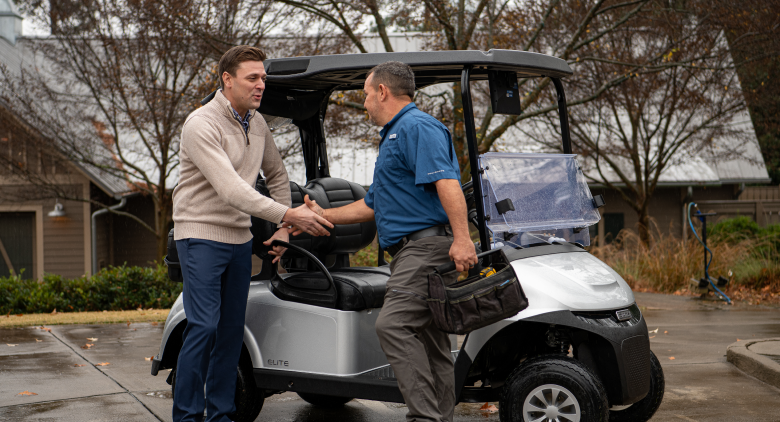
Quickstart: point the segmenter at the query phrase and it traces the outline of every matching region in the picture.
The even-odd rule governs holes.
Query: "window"
[[[624,213],[605,213],[603,217],[604,217],[604,221],[605,243],[610,243],[616,238],[619,233],[624,227]]]
[[[33,264],[35,213],[29,212],[1,212],[0,217],[0,277],[6,277],[12,274],[21,274],[24,279],[33,279],[34,268]]]

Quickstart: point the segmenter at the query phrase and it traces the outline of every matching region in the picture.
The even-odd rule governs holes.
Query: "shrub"
[[[734,218],[721,221],[712,226],[708,230],[708,236],[711,236],[714,240],[733,241],[731,242],[755,237],[760,234],[762,230],[755,221],[748,217],[744,216]]]
[[[68,279],[52,274],[45,274],[42,281],[34,280],[24,280],[20,276],[0,277],[0,313],[34,313],[72,311],[130,310],[140,308],[170,308],[181,291],[182,284],[169,280],[166,267],[159,264],[151,268],[121,266],[105,268],[93,276]]]

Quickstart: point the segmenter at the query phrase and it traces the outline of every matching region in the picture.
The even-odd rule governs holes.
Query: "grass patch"
[[[374,267],[378,266],[378,253],[379,247],[377,242],[372,242],[369,246],[355,253],[350,255],[350,265],[354,267]],[[393,258],[385,251],[385,260],[389,263]]]
[[[68,312],[52,314],[21,314],[21,316],[13,314],[7,314],[0,317],[0,328],[51,325],[82,324],[138,323],[143,322],[159,323],[164,322],[169,312],[169,309],[148,309],[146,310],[112,311],[94,312]]]

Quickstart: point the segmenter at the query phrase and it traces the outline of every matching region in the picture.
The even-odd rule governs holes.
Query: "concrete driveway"
[[[157,353],[163,325],[136,323],[129,325],[50,326],[51,332],[34,328],[0,329],[0,421],[169,421],[172,401],[165,371],[156,377],[149,375],[150,363],[144,359]],[[730,307],[714,302],[703,302],[681,297],[638,293],[637,300],[642,307],[650,330],[658,329],[651,341],[652,348],[661,361],[666,375],[666,394],[662,406],[652,421],[780,421],[780,391],[740,371],[725,360],[726,347],[736,341],[780,336],[780,312],[777,308],[737,306]],[[292,392],[268,398],[257,421],[313,421],[376,422],[403,421],[406,410],[403,405],[358,400],[354,400],[340,410],[324,410],[310,406]],[[498,421],[498,414],[482,411],[479,404],[460,404],[456,411],[456,421]]]

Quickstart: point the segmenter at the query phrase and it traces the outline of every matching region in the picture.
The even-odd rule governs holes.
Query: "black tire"
[[[326,408],[339,408],[344,406],[348,402],[353,398],[317,394],[307,393],[297,393],[303,400],[313,405]]]
[[[252,365],[248,356],[242,355],[239,363],[236,384],[235,400],[236,411],[230,415],[230,419],[235,422],[253,422],[258,416],[264,403],[265,396],[263,391],[257,388],[255,383]]]
[[[610,413],[606,393],[600,381],[585,365],[574,359],[558,355],[547,355],[528,359],[518,366],[509,376],[504,385],[499,404],[499,416],[501,422],[526,422],[538,419],[546,414],[542,411],[534,411],[534,409],[554,409],[559,412],[562,421],[578,420],[574,417],[566,418],[579,413],[579,422],[606,422]],[[540,419],[545,422],[559,419]],[[552,391],[557,391],[553,400]]]
[[[644,422],[650,420],[660,406],[663,399],[665,387],[665,380],[661,364],[655,355],[651,350],[650,354],[651,372],[651,380],[650,389],[647,395],[639,401],[624,409],[620,410],[610,411],[609,418],[609,422]]]
[[[254,380],[251,362],[243,356],[238,367],[235,397],[235,401],[236,411],[228,416],[235,422],[253,422],[259,414],[263,406],[265,397],[262,391],[257,388]],[[175,393],[176,373],[175,367],[172,371],[171,388],[173,397]]]

